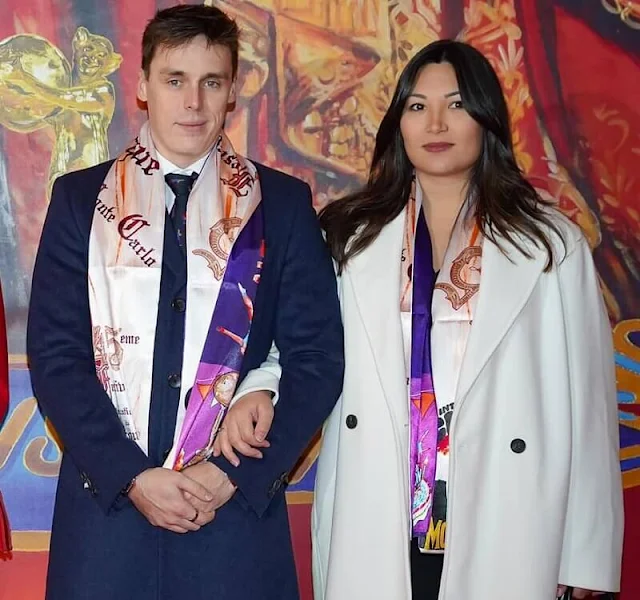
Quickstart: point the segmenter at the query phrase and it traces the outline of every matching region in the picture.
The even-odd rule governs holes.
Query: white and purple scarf
[[[264,260],[264,239],[260,186],[255,165],[235,153],[227,136],[223,134],[199,176],[190,195],[186,219],[187,281],[187,299],[181,391],[172,451],[165,462],[166,467],[179,469],[209,457],[215,437],[236,387],[253,317],[253,305]],[[89,245],[89,297],[97,375],[114,405],[127,436],[148,453],[148,431],[155,335],[160,294],[166,212],[165,183],[148,124],[144,124],[137,138],[114,162],[105,179],[97,198]],[[191,388],[187,409],[184,399]]]
[[[403,254],[401,312],[411,312],[410,417],[409,467],[410,473],[412,537],[417,537],[420,549],[428,547],[427,538],[434,535],[432,517],[434,505],[437,460],[448,459],[449,434],[439,436],[440,425],[438,411],[438,404],[452,404],[475,308],[480,283],[482,247],[482,235],[474,220],[469,218],[469,204],[465,202],[455,223],[439,275],[434,272],[431,241],[420,198],[421,190],[414,182],[407,210]],[[436,400],[431,347],[433,341],[447,361],[438,361],[437,378],[446,382],[446,398]],[[416,219],[416,209],[420,212]]]

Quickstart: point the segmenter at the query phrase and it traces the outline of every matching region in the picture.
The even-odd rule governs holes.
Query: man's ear
[[[143,69],[140,69],[139,74],[137,88],[137,97],[139,101],[146,102],[147,100],[147,84],[148,82],[147,77]]]
[[[237,82],[237,78],[234,78],[232,82],[230,91],[229,96],[229,104],[235,104],[236,102],[236,94]]]

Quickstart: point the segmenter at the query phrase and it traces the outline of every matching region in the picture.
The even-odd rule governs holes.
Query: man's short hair
[[[194,5],[189,4],[174,6],[157,12],[153,19],[149,21],[144,32],[142,42],[142,69],[148,79],[150,66],[158,47],[169,48],[175,48],[188,44],[199,36],[205,36],[208,45],[218,45],[226,47],[230,50],[232,59],[233,77],[237,74],[239,46],[239,28],[235,21],[228,16],[219,8],[202,4]]]

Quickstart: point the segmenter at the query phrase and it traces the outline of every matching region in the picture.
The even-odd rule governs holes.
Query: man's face
[[[147,104],[151,135],[159,153],[178,166],[185,168],[206,154],[217,139],[223,127],[227,112],[235,100],[235,81],[233,75],[231,52],[226,46],[216,45],[207,46],[206,38],[198,36],[188,44],[174,48],[159,47],[150,63],[148,79],[141,70],[138,87],[138,97]]]

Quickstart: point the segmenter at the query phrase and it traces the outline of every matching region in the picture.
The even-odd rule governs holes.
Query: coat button
[[[283,483],[280,479],[276,479],[272,484],[268,492],[268,496],[269,498],[273,498],[278,491],[282,487]]]
[[[180,388],[181,384],[181,376],[178,374],[170,374],[168,377],[168,383],[170,387],[175,389]]]
[[[357,418],[355,415],[351,414],[346,417],[346,424],[347,428],[352,429],[356,428],[357,424]]]
[[[512,440],[510,446],[512,451],[517,454],[520,454],[524,452],[526,448],[526,444],[525,441],[519,438],[517,438]]]
[[[186,307],[186,303],[184,299],[180,298],[176,298],[171,302],[171,306],[174,311],[180,313],[184,312]]]
[[[86,473],[82,472],[81,474],[81,478],[83,482],[83,489],[88,491],[92,496],[95,496],[97,492],[91,481],[87,475]]]

